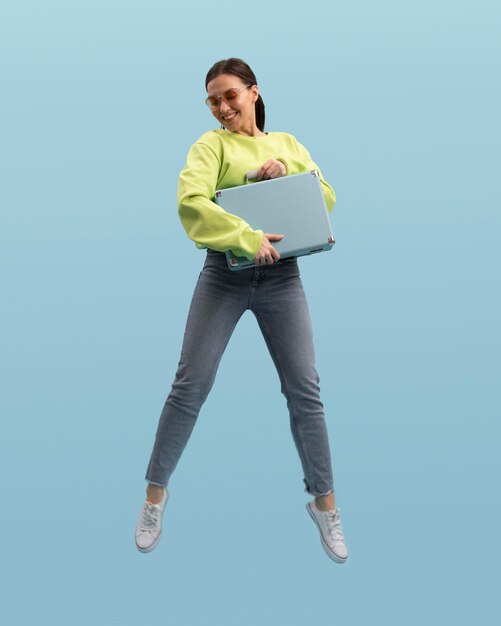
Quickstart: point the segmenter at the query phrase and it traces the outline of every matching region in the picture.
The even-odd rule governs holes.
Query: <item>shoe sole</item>
[[[348,556],[344,558],[340,557],[332,552],[327,545],[324,540],[321,529],[315,516],[310,507],[310,503],[307,503],[306,506],[308,512],[315,523],[319,532],[322,546],[327,555],[334,561],[340,564],[344,563],[348,560]]]

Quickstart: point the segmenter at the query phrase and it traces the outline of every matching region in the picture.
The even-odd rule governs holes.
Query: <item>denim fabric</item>
[[[296,258],[283,259],[271,265],[253,267],[235,272],[228,269],[224,253],[208,250],[206,259],[195,288],[187,320],[179,364],[172,387],[161,414],[151,457],[145,479],[152,484],[166,486],[176,466],[189,438],[201,408],[214,382],[220,360],[236,325],[243,313],[248,309],[254,313],[281,381],[281,390],[287,400],[292,434],[302,465],[306,490],[314,496],[326,494],[334,490],[328,437],[319,390],[319,378],[316,370],[311,321]]]

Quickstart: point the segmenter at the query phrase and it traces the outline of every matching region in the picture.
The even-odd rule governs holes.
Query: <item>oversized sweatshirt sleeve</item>
[[[202,142],[197,142],[191,148],[188,155],[186,164],[179,176],[177,197],[179,217],[188,236],[200,247],[205,247],[220,251],[232,250],[236,254],[251,260],[258,254],[264,231],[252,229],[247,222],[223,209],[213,202],[220,170],[220,160],[213,148]]]
[[[331,213],[336,201],[334,189],[325,180],[320,169],[313,160],[307,149],[291,135],[289,137],[294,140],[295,149],[292,149],[285,159],[281,159],[286,166],[288,173],[299,173],[305,171],[318,170],[323,193],[328,212]]]

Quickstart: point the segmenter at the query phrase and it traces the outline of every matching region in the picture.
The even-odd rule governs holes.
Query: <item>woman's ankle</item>
[[[160,486],[152,484],[148,484],[146,491],[147,497],[147,501],[153,504],[159,504],[162,500],[164,496],[165,491],[166,491],[165,487]]]
[[[330,511],[335,509],[335,502],[334,493],[330,492],[329,494],[324,495],[315,497],[315,504],[318,510],[325,511]]]

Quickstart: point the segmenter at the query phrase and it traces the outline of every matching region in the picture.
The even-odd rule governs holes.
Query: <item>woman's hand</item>
[[[258,171],[256,178],[258,181],[275,178],[281,177],[285,176],[287,172],[285,164],[280,161],[274,159],[270,159],[264,163]]]
[[[280,259],[280,253],[271,245],[270,241],[280,241],[285,236],[282,234],[276,234],[264,233],[260,249],[254,259],[255,265],[272,264]]]

